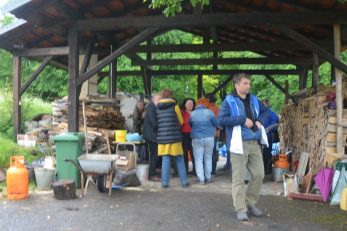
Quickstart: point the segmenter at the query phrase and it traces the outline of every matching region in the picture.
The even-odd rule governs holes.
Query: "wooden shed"
[[[171,75],[189,76],[197,79],[199,88],[199,96],[202,96],[202,74],[220,75],[227,74],[231,77],[216,87],[215,91],[227,85],[233,74],[241,71],[233,69],[220,69],[218,64],[293,64],[296,68],[288,70],[261,69],[241,70],[247,73],[257,75],[263,75],[284,93],[286,89],[276,81],[276,75],[297,75],[299,90],[306,89],[308,69],[313,71],[313,90],[318,92],[319,74],[318,68],[321,63],[328,61],[336,68],[334,76],[336,99],[336,119],[337,129],[336,134],[337,152],[340,156],[344,155],[342,121],[342,72],[347,73],[347,66],[340,61],[340,54],[347,46],[347,3],[340,3],[335,0],[320,0],[316,1],[306,0],[291,1],[283,0],[210,0],[210,5],[206,7],[192,7],[189,1],[184,1],[182,12],[174,17],[164,17],[160,9],[156,10],[149,8],[149,1],[133,0],[13,0],[3,7],[3,11],[12,13],[21,20],[0,31],[0,48],[10,51],[13,55],[14,128],[16,135],[20,129],[21,109],[20,104],[21,96],[48,63],[68,70],[69,76],[68,84],[69,88],[68,103],[69,116],[68,127],[69,131],[77,131],[79,114],[78,105],[79,97],[83,84],[99,76],[109,77],[109,95],[114,98],[118,76],[140,76],[144,82],[146,94],[150,97],[152,79]],[[204,37],[204,44],[157,45],[151,44],[152,38],[171,29],[178,29]],[[214,57],[205,59],[159,60],[152,59],[152,54],[158,52],[212,52]],[[42,64],[26,83],[21,82],[21,62],[22,56],[42,60]],[[165,65],[171,66],[179,63],[205,65],[210,63],[212,68],[195,70],[158,70],[153,67]],[[141,67],[141,71],[120,72],[116,68],[117,57],[124,54],[132,59],[132,64]],[[223,51],[253,51],[263,56],[260,58],[219,58],[218,53]],[[92,55],[97,55],[97,63],[89,68]],[[106,65],[110,65],[110,72],[105,74],[101,71]],[[141,58],[137,53],[147,53],[147,59]],[[298,99],[289,95],[294,104],[298,105]]]

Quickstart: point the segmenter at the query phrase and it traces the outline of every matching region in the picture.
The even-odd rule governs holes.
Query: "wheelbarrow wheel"
[[[107,192],[108,189],[106,188],[107,182],[107,177],[104,175],[99,175],[97,179],[97,185],[98,191],[103,193]]]

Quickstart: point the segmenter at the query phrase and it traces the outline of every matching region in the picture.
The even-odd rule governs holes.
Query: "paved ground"
[[[100,193],[93,187],[89,187],[86,197],[66,201],[54,200],[52,191],[44,192],[31,192],[29,199],[15,202],[0,198],[0,230],[128,230],[155,231],[166,230],[205,231],[224,230],[286,230],[290,231],[303,230],[307,231],[332,230],[347,230],[347,212],[340,210],[338,206],[332,207],[328,205],[319,203],[295,200],[288,200],[281,195],[282,185],[271,181],[265,182],[262,188],[262,195],[258,206],[264,210],[266,215],[261,218],[252,218],[247,222],[240,222],[235,219],[235,214],[232,203],[230,178],[226,175],[217,177],[214,183],[203,186],[194,183],[187,189],[180,187],[177,178],[172,178],[169,189],[162,189],[159,183],[149,182],[138,188],[131,188],[113,191],[111,197],[106,194]],[[194,182],[193,177],[189,181]]]

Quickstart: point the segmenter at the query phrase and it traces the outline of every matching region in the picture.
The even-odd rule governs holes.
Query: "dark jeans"
[[[154,142],[148,141],[147,142],[147,143],[149,151],[150,166],[149,167],[149,178],[150,178],[157,175],[156,173],[156,169],[159,161],[158,152],[158,144]]]
[[[189,169],[188,166],[188,151],[189,149],[191,159],[193,164],[193,172],[195,175],[195,165],[193,149],[192,144],[191,133],[182,133],[183,137],[182,143],[184,155],[184,160],[187,173]]]
[[[269,147],[263,147],[263,159],[265,174],[271,174],[272,172],[272,144],[271,139],[268,139],[269,143]]]
[[[229,169],[231,168],[230,151],[228,148],[227,152],[226,163],[224,167],[224,168]]]
[[[211,174],[214,175],[215,175],[216,171],[217,162],[218,160],[218,156],[219,154],[217,149],[218,141],[219,140],[218,137],[215,137],[214,140],[214,145],[212,157],[212,170]]]

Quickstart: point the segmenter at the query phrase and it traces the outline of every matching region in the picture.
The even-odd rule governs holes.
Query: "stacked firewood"
[[[310,154],[310,167],[313,173],[315,173],[327,163],[331,165],[337,156],[336,152],[336,110],[329,108],[329,103],[327,100],[327,94],[332,93],[335,91],[334,87],[322,87],[318,93],[314,95],[300,100],[299,104],[296,106],[292,104],[285,105],[282,109],[281,114],[280,133],[281,145],[282,149],[288,148],[292,149],[293,160],[299,160],[301,153],[306,152]],[[344,120],[343,129],[344,135],[343,139],[346,143],[347,127],[347,111],[345,108],[344,113]]]
[[[107,146],[106,137],[114,137],[114,130],[125,128],[125,119],[120,111],[120,105],[118,101],[110,99],[100,98],[94,98],[92,99],[86,99],[81,102],[79,108],[79,130],[84,133],[83,102],[85,106],[86,125],[87,133],[87,143],[88,152],[101,152],[106,151]],[[68,119],[67,104],[68,106],[67,98],[63,98],[52,102],[53,120],[53,126],[54,134],[60,134],[68,131]]]
[[[120,113],[119,103],[114,101],[109,100],[105,101],[85,101],[85,110],[87,125],[91,127],[95,127],[100,128],[117,130],[117,129],[121,130],[125,128],[125,119],[121,112]],[[83,125],[83,116],[80,116],[80,124]],[[82,107],[80,107],[80,115],[83,115]]]

